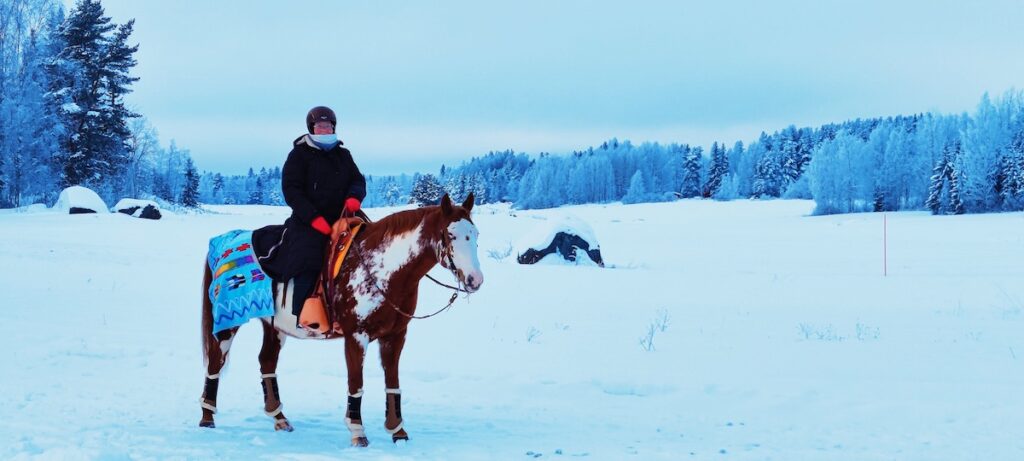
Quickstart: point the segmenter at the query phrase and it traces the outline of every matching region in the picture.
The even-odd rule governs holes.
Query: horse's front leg
[[[348,399],[345,422],[352,435],[352,446],[367,447],[368,443],[361,417],[361,401],[363,394],[363,366],[367,341],[365,333],[358,333],[345,336],[345,354],[348,378]]]
[[[276,372],[279,355],[284,342],[285,336],[276,330],[272,325],[272,320],[264,319],[263,324],[263,342],[259,357],[263,390],[265,403],[265,414],[275,419],[274,427],[276,431],[294,431],[292,427],[282,411],[283,405],[280,400],[280,395]]]
[[[399,440],[409,440],[408,435],[403,426],[403,421],[401,413],[401,392],[399,382],[399,362],[401,353],[404,346],[406,331],[399,332],[378,340],[382,366],[385,374],[386,412],[385,428],[392,436],[393,440],[396,444]]]

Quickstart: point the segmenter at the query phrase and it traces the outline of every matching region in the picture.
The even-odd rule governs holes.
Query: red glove
[[[321,233],[325,235],[330,235],[331,231],[331,226],[327,222],[322,216],[318,216],[312,221],[311,225],[314,229]]]
[[[346,200],[344,206],[345,211],[349,212],[349,213],[354,215],[356,211],[360,210],[361,203],[358,199],[351,197]]]

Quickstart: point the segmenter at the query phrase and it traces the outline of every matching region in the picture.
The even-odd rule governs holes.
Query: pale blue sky
[[[136,18],[134,41],[139,43],[136,92],[128,100],[156,126],[165,145],[171,138],[190,150],[200,169],[240,174],[250,167],[281,165],[293,139],[304,131],[304,115],[311,106],[325,103],[339,114],[339,133],[366,174],[427,171],[493,150],[563,153],[611,138],[696,143],[747,141],[790,124],[813,125],[855,118],[929,111],[956,112],[972,110],[983,93],[1024,87],[1024,4],[1018,0],[946,1],[634,1],[397,2],[393,1],[174,1],[102,0],[108,14],[118,23]]]

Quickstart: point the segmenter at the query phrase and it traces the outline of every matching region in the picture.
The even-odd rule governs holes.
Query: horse
[[[409,437],[403,423],[400,404],[399,362],[410,320],[415,317],[419,281],[437,264],[454,273],[460,290],[469,293],[478,291],[483,282],[477,251],[478,231],[470,216],[474,197],[471,193],[461,206],[454,206],[447,194],[442,198],[439,205],[398,212],[372,223],[366,223],[356,236],[337,276],[327,281],[325,307],[330,318],[334,319],[332,330],[322,333],[296,326],[297,320],[290,307],[292,303],[290,285],[275,280],[273,284],[274,316],[262,318],[263,342],[259,355],[266,414],[274,419],[274,430],[290,432],[294,429],[282,411],[276,372],[279,355],[286,337],[301,339],[343,339],[347,370],[348,396],[345,423],[351,434],[353,446],[366,447],[369,443],[361,419],[361,400],[363,393],[363,367],[366,349],[371,341],[378,341],[385,382],[386,404],[385,430],[392,436],[392,442],[407,441]],[[220,372],[226,364],[231,343],[240,326],[212,334],[212,305],[208,295],[212,277],[209,266],[205,265],[202,311],[202,339],[206,372],[203,393],[200,399],[202,414],[200,427],[215,427],[214,418]]]

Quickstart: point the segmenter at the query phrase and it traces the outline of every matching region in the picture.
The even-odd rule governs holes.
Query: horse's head
[[[445,229],[442,233],[438,250],[438,260],[441,266],[452,271],[466,291],[475,292],[480,288],[483,282],[483,277],[477,253],[478,247],[477,238],[479,233],[470,216],[474,201],[474,197],[471,192],[461,206],[454,206],[446,193],[441,201],[440,206]]]

